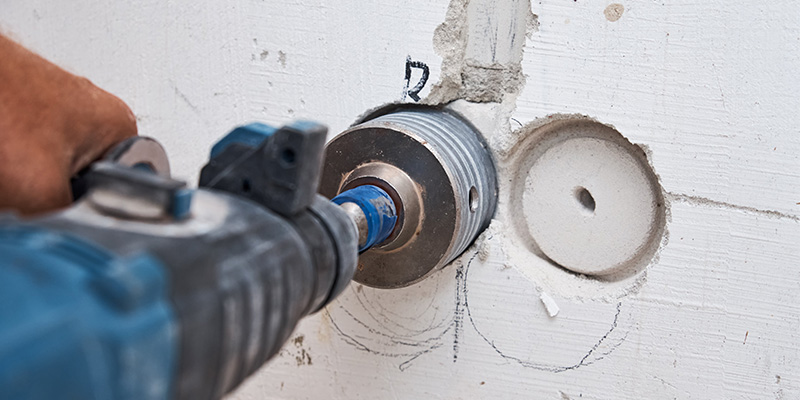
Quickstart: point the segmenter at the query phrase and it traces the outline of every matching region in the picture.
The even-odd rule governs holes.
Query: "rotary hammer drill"
[[[70,209],[31,220],[22,220],[12,215],[0,215],[0,399],[217,399],[229,392],[276,354],[301,318],[319,310],[340,294],[355,274],[358,254],[389,237],[398,217],[391,197],[378,186],[364,185],[345,192],[331,201],[317,194],[327,127],[302,120],[278,129],[256,123],[235,129],[213,147],[209,161],[202,169],[198,189],[188,189],[185,183],[169,178],[168,163],[162,148],[153,139],[135,138],[119,145],[101,162],[95,163],[72,185],[78,199]]]

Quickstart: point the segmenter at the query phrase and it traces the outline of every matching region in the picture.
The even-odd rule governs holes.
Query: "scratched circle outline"
[[[475,249],[465,264],[462,260],[467,256],[462,256],[458,261],[458,269],[462,271],[455,276],[463,275],[462,282],[458,282],[458,288],[463,294],[463,305],[471,326],[486,344],[504,359],[516,362],[523,367],[548,372],[559,373],[594,364],[613,353],[626,339],[630,330],[625,330],[621,337],[612,345],[610,349],[602,353],[596,354],[597,349],[602,345],[619,326],[619,319],[622,314],[623,302],[619,300],[616,304],[616,312],[610,327],[598,340],[595,344],[588,349],[583,357],[573,364],[563,365],[531,362],[509,354],[500,349],[489,337],[478,328],[469,305],[469,270],[474,260],[480,253],[480,249]],[[489,244],[494,235],[487,237],[485,245]],[[457,353],[454,357],[454,362],[457,358]],[[476,243],[473,248],[479,245]],[[457,321],[456,326],[460,324]]]
[[[395,320],[400,318],[412,321],[419,321],[419,317],[434,307],[436,296],[427,296],[431,299],[421,312],[414,317],[402,316],[384,307],[381,300],[371,299],[367,293],[375,293],[388,292],[384,289],[377,289],[362,285],[350,285],[347,291],[352,297],[340,296],[335,303],[325,308],[325,314],[335,333],[347,344],[361,351],[385,357],[405,359],[397,367],[403,372],[410,366],[412,361],[449,343],[445,338],[455,325],[455,309],[435,311],[434,317],[441,312],[441,317],[433,318],[431,323],[423,329],[410,329]],[[359,337],[355,332],[351,332],[340,325],[342,315],[337,315],[340,310],[351,322],[355,322],[372,335],[377,335],[388,342],[392,346],[397,346],[397,350],[386,349],[386,344]],[[444,269],[436,272],[423,281],[435,281],[434,293],[439,293],[442,284],[448,277]],[[399,327],[408,330],[401,335],[375,316],[379,314]],[[356,316],[357,311],[353,310],[351,306],[359,306],[370,320],[366,322]],[[408,288],[394,289],[392,291],[416,288],[418,284]],[[419,338],[427,333],[427,337]],[[389,319],[388,314],[394,317]]]

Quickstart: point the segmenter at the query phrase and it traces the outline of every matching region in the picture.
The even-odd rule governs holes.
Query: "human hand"
[[[14,209],[25,216],[53,210],[69,205],[72,200],[70,178],[93,161],[99,158],[111,147],[125,139],[137,134],[135,117],[127,105],[115,96],[97,87],[88,80],[71,74],[0,34],[0,210]]]

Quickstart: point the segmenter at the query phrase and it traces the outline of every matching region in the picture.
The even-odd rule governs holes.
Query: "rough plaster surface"
[[[458,99],[464,99],[471,102],[502,102],[517,93],[524,82],[524,78],[520,65],[522,58],[522,48],[525,39],[538,28],[537,16],[533,14],[528,0],[508,0],[498,7],[498,2],[493,0],[452,0],[449,5],[445,20],[439,25],[434,33],[433,42],[435,50],[443,59],[442,73],[439,81],[425,101],[434,104],[446,103]]]
[[[136,110],[141,131],[166,143],[178,175],[193,178],[214,139],[236,124],[255,119],[279,123],[297,117],[319,118],[339,132],[366,109],[401,98],[406,56],[427,63],[437,87],[421,92],[430,103],[466,97],[486,104],[463,105],[483,128],[498,159],[510,156],[526,125],[555,114],[583,114],[614,127],[632,142],[644,146],[670,203],[669,237],[637,290],[616,297],[570,296],[546,290],[536,256],[510,262],[503,223],[496,223],[454,264],[414,287],[386,292],[352,284],[329,308],[304,321],[279,355],[230,398],[443,399],[506,398],[585,399],[800,399],[800,126],[800,82],[795,72],[800,62],[800,4],[793,2],[705,1],[623,2],[609,10],[611,2],[571,1],[514,2],[344,1],[334,2],[190,1],[114,3],[87,0],[65,3],[10,0],[0,5],[0,27],[37,51],[120,95]],[[481,50],[493,38],[503,73],[492,73]],[[586,282],[576,281],[557,285],[592,292]],[[479,7],[490,6],[492,17],[481,21]],[[530,10],[538,16],[538,31],[531,28]]]

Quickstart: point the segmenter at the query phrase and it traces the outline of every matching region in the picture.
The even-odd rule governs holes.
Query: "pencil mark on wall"
[[[398,368],[404,372],[419,358],[444,346],[452,334],[453,363],[458,362],[461,347],[470,336],[464,333],[465,323],[472,327],[481,339],[503,358],[517,363],[522,367],[548,372],[559,373],[590,365],[610,355],[626,340],[627,332],[620,336],[617,332],[623,306],[621,302],[616,304],[616,310],[607,330],[573,363],[566,365],[528,361],[506,351],[478,327],[478,318],[469,307],[469,271],[480,252],[475,251],[455,264],[454,284],[454,307],[441,317],[438,313],[437,303],[432,300],[427,305],[419,304],[420,315],[433,315],[429,323],[414,326],[407,323],[413,317],[404,317],[392,311],[389,306],[397,302],[396,298],[390,296],[386,301],[386,307],[380,303],[380,298],[365,297],[368,291],[350,288],[346,297],[335,306],[326,308],[324,314],[330,322],[333,332],[347,344],[360,351],[381,357],[398,360]],[[447,275],[441,275],[431,293],[443,293],[440,284],[447,284]],[[411,301],[416,297],[406,297],[405,302]],[[492,240],[491,236],[486,239],[486,243]],[[385,296],[384,291],[379,296]]]
[[[461,289],[464,284],[464,266],[460,262],[457,267],[456,274],[455,306],[454,321],[453,359],[453,363],[457,362],[459,346],[459,342],[463,329],[463,320],[464,314],[462,296],[462,291]],[[472,256],[469,262],[476,257],[478,253],[477,253]]]
[[[487,344],[499,355],[505,359],[516,362],[523,367],[538,370],[556,373],[572,370],[592,364],[605,358],[615,351],[627,338],[627,332],[601,352],[599,350],[609,339],[613,333],[617,330],[622,307],[622,302],[616,303],[616,311],[607,331],[594,343],[578,361],[573,364],[567,365],[560,365],[531,362],[512,355],[504,351],[492,340],[479,329],[469,305],[469,290],[468,286],[469,278],[469,271],[472,264],[479,253],[477,250],[469,259],[464,267],[463,276],[459,283],[459,289],[462,293],[463,301],[463,307],[471,325],[475,331],[483,340]],[[488,243],[494,236],[490,236],[487,240]],[[458,321],[458,316],[454,319]]]
[[[452,313],[439,313],[433,297],[421,308],[421,315],[427,315],[429,323],[411,327],[407,322],[410,318],[400,315],[376,301],[369,298],[367,294],[370,290],[359,290],[351,288],[346,294],[347,301],[338,302],[338,306],[326,308],[325,313],[336,335],[342,338],[344,342],[360,351],[382,357],[400,359],[398,367],[402,372],[411,367],[416,359],[441,347],[447,342],[446,338],[454,327]],[[438,282],[435,283],[432,293],[438,292]]]
[[[189,106],[195,113],[199,113],[199,111],[200,111],[196,105],[192,103],[189,99],[183,92],[178,89],[177,85],[173,82],[171,82],[175,94]]]
[[[714,71],[714,75],[720,94],[720,98],[723,108],[723,110],[727,112],[728,110],[725,100],[725,96],[723,91],[719,73],[718,73],[716,65],[713,62],[712,65]]]
[[[420,100],[419,94],[425,86],[429,77],[429,67],[424,63],[420,61],[413,61],[410,56],[407,55],[405,67],[405,76],[404,81],[405,81],[403,93],[403,101],[408,96],[416,102]],[[410,88],[410,82],[412,74],[412,68],[421,69],[422,74],[418,82],[414,86]]]
[[[345,342],[358,350],[368,353],[383,357],[405,359],[398,365],[399,371],[405,371],[411,364],[415,360],[421,356],[429,353],[443,345],[442,339],[450,330],[453,325],[450,325],[438,335],[432,338],[420,342],[399,340],[391,336],[370,328],[350,313],[346,312],[359,324],[368,328],[371,333],[389,338],[391,342],[419,349],[415,351],[396,352],[381,350],[376,346],[359,337],[346,333],[339,325],[327,309],[325,313],[332,325],[336,334],[340,336]]]
[[[498,23],[495,22],[492,13],[486,12],[486,18],[485,23],[484,30],[483,34],[489,39],[489,43],[491,58],[491,63],[493,64],[497,62],[497,52],[498,34],[499,28]],[[512,30],[513,35],[513,23],[509,26]],[[514,36],[512,36],[511,40],[513,43]],[[489,4],[483,4],[483,6],[487,6]]]

